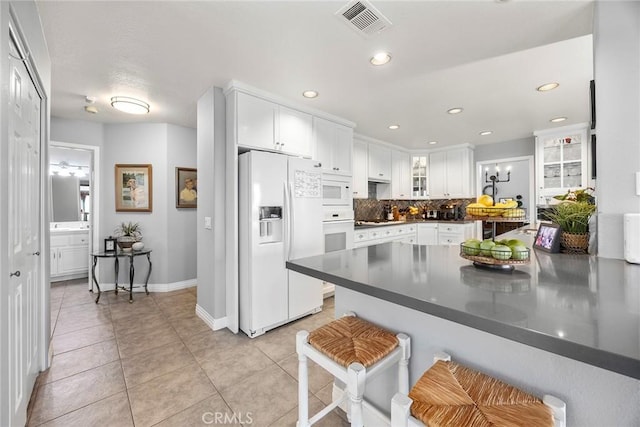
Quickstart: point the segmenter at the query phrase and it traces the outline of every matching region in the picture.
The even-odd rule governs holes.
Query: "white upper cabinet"
[[[588,163],[587,159],[588,153],[588,133],[586,124],[581,124],[534,132],[536,139],[536,165],[537,203],[545,205],[547,197],[565,193],[570,189],[584,188],[588,186]]]
[[[396,150],[392,150],[392,167],[391,190],[391,197],[394,199],[411,199],[411,155],[408,153]]]
[[[273,151],[278,151],[310,158],[312,154],[312,115],[285,107],[264,99],[241,92],[236,92],[236,120],[237,144],[242,147],[262,149]]]
[[[367,170],[368,162],[368,143],[360,140],[354,139],[353,144],[353,179],[352,183],[353,187],[353,198],[365,199],[368,198],[368,174]]]
[[[313,117],[313,131],[316,154],[314,158],[318,160],[322,165],[322,172],[329,173],[352,176],[353,128],[318,117]]]
[[[472,197],[472,177],[471,172],[472,152],[470,148],[459,148],[453,150],[433,152],[429,154],[428,174],[429,180],[429,189],[428,194],[431,199],[450,198],[463,198]]]
[[[413,199],[425,199],[429,197],[427,182],[427,173],[428,155],[414,155],[411,159],[411,174],[412,196]]]
[[[391,149],[377,144],[369,144],[368,151],[368,177],[370,181],[381,182],[391,182]]]

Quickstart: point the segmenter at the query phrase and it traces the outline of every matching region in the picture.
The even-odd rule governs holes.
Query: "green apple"
[[[525,246],[526,248],[526,244],[522,241],[517,239],[511,239],[507,241],[506,245],[512,248],[515,246]]]
[[[525,245],[513,245],[515,246],[511,246],[512,254],[511,258],[515,260],[524,260],[528,259],[529,256],[528,249]]]
[[[481,242],[479,240],[475,239],[469,239],[462,243],[463,254],[469,255],[476,256],[480,254],[480,246]]]
[[[512,255],[512,250],[508,247],[510,246],[502,245],[495,245],[491,250],[491,256],[496,259],[501,260],[506,260],[510,259]]]
[[[495,242],[489,239],[485,239],[487,240],[484,240],[480,243],[481,255],[487,256],[491,256],[491,250],[496,244]]]

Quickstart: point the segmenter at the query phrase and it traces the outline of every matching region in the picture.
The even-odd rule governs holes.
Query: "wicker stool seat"
[[[366,367],[370,367],[393,351],[398,345],[399,341],[396,335],[359,318],[352,316],[344,316],[309,333],[309,344],[342,366],[347,367],[353,363],[359,363]]]
[[[357,317],[351,313],[311,332],[299,331],[296,337],[296,347],[299,362],[298,373],[298,427],[307,427],[315,423],[343,402],[347,404],[347,412],[352,426],[363,426],[363,396],[366,382],[380,373],[393,366],[398,366],[398,392],[408,393],[408,361],[410,354],[410,338],[403,334],[395,334]],[[307,358],[312,360],[346,385],[340,396],[325,408],[309,419],[308,410],[308,373]]]
[[[396,395],[393,400],[392,409],[392,427],[413,425],[435,427],[455,426],[460,427],[492,427],[496,426],[521,427],[545,427],[564,426],[565,406],[563,402],[552,396],[546,396],[543,400],[490,376],[448,360],[448,355],[437,359],[433,366],[423,374],[408,394],[408,400],[406,396]],[[408,423],[408,417],[415,422]]]

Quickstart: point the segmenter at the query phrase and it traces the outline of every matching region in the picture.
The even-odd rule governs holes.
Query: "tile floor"
[[[226,329],[213,332],[195,315],[196,287],[168,293],[134,294],[134,304],[128,304],[128,293],[104,292],[98,305],[93,302],[94,295],[87,291],[86,279],[52,284],[51,293],[51,313],[53,360],[49,370],[39,375],[29,408],[29,426],[181,426],[216,425],[295,426],[297,415],[297,357],[295,351],[295,333],[303,329],[311,330],[332,320],[334,315],[333,299],[326,299],[323,311],[250,340],[242,333],[235,335]],[[313,413],[331,400],[332,377],[310,361],[310,408]],[[325,426],[347,426],[343,411],[336,410],[317,424]]]

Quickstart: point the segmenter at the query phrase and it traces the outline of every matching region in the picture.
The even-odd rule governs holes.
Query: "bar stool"
[[[452,362],[450,356],[445,353],[438,353],[434,358],[434,365],[422,375],[408,395],[398,393],[392,398],[391,415],[391,427],[424,426],[507,426],[566,427],[566,403],[553,396],[545,395],[542,400],[499,380],[482,373]]]
[[[410,338],[403,333],[395,334],[357,317],[352,312],[311,332],[299,331],[296,336],[296,349],[299,361],[298,378],[298,427],[308,427],[315,423],[343,402],[347,400],[347,412],[352,426],[361,427],[363,423],[363,396],[365,388],[365,382],[396,364],[398,365],[398,391],[407,394],[409,389],[408,370],[408,360],[410,356]],[[346,385],[343,395],[309,419],[308,408],[308,376],[307,357],[312,360]]]

